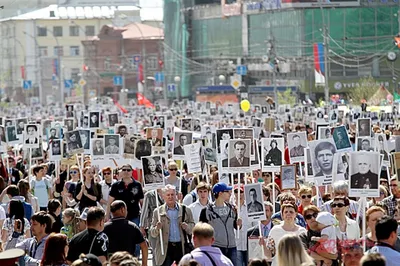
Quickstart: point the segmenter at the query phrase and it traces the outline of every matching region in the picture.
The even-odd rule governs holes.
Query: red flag
[[[128,111],[124,108],[116,101],[114,99],[114,104],[119,108],[122,113],[128,113]]]
[[[24,81],[25,79],[25,66],[21,66],[21,77]]]
[[[144,105],[149,108],[154,108],[154,105],[145,97],[141,93],[137,93],[138,105]]]

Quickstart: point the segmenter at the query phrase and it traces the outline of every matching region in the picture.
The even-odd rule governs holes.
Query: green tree
[[[376,83],[376,82],[374,78],[370,76],[371,77],[360,78],[359,83],[358,81],[359,86],[357,86],[349,91],[348,94],[349,99],[352,99],[354,105],[355,103],[356,105],[361,103],[361,100],[365,99],[367,101],[380,89],[380,85]]]
[[[288,105],[293,106],[296,104],[296,100],[297,98],[295,94],[294,94],[290,88],[288,88],[283,92],[277,92],[278,100],[279,105]]]

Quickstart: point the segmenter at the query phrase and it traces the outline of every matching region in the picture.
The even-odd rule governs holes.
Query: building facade
[[[399,33],[399,6],[397,1],[331,1],[323,4],[313,1],[262,1],[258,0],[248,1],[194,1],[184,4],[165,0],[164,24],[172,27],[165,32],[166,60],[174,59],[182,64],[169,67],[173,69],[171,76],[179,74],[186,76],[181,85],[184,95],[194,98],[196,94],[205,93],[205,87],[216,85],[230,85],[232,79],[241,79],[244,88],[251,86],[265,87],[263,91],[270,91],[275,82],[279,86],[296,86],[303,96],[317,100],[323,97],[323,87],[315,85],[314,70],[314,43],[327,43],[328,47],[327,64],[330,92],[336,94],[344,94],[356,85],[360,77],[371,76],[391,91],[398,88],[397,80],[399,60],[389,61],[386,54],[391,51],[397,52],[398,48],[393,44],[393,37]],[[247,75],[235,76],[237,65],[246,65]],[[176,9],[182,10],[182,19],[173,14]],[[275,69],[271,65],[271,58],[275,59]],[[201,86],[201,92],[195,90]]]

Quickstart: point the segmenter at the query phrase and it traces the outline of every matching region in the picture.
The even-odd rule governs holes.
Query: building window
[[[79,54],[79,46],[70,46],[70,55],[73,56],[79,56],[80,52]]]
[[[55,37],[62,37],[63,35],[63,27],[61,26],[54,26],[53,29],[53,33]]]
[[[39,26],[37,28],[37,36],[42,37],[47,36],[47,27],[43,27]]]
[[[153,70],[157,70],[158,68],[158,58],[156,57],[152,56],[146,59],[146,69]]]
[[[95,36],[95,26],[85,26],[85,32],[86,36]]]
[[[39,49],[39,55],[42,56],[48,56],[48,50],[47,46],[40,46]]]
[[[135,63],[134,59],[133,58],[129,58],[129,66],[131,70],[137,70],[138,68],[138,63]]]
[[[54,49],[54,55],[57,56],[62,56],[64,55],[63,48],[62,46],[55,46]]]
[[[110,59],[106,58],[108,59],[105,59],[104,63],[104,67],[105,71],[109,71],[111,68],[111,64]]]
[[[80,68],[72,68],[71,71],[71,79],[75,82],[73,83],[78,83],[80,79],[81,75],[80,72]]]
[[[79,27],[77,26],[70,26],[70,36],[79,36]]]

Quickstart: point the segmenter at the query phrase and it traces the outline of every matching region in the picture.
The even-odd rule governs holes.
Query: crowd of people
[[[186,145],[192,145],[187,133],[181,135],[174,146],[174,132],[167,132],[153,116],[161,113],[146,110],[134,121],[141,120],[135,127],[136,132],[124,132],[121,141],[128,137],[132,142],[147,141],[152,148],[166,146],[165,155],[159,148],[150,153],[161,155],[162,160],[148,157],[142,167],[148,167],[149,172],[131,163],[118,164],[119,160],[104,158],[100,169],[93,155],[85,154],[82,144],[68,150],[82,149],[81,153],[70,155],[69,161],[52,159],[49,155],[52,142],[63,136],[49,130],[52,138],[36,138],[44,143],[43,157],[34,159],[24,156],[37,139],[12,146],[8,140],[1,144],[6,148],[0,163],[0,210],[1,244],[0,265],[53,266],[141,265],[168,266],[174,265],[229,266],[297,266],[301,265],[336,266],[398,265],[400,261],[400,184],[395,157],[391,160],[385,154],[397,154],[397,131],[394,124],[369,124],[369,130],[360,126],[371,143],[378,143],[369,151],[357,150],[358,128],[349,117],[353,113],[339,114],[324,136],[330,141],[317,143],[311,151],[311,167],[303,160],[310,143],[319,140],[316,124],[300,122],[284,123],[269,132],[262,122],[256,126],[224,117],[222,121],[185,121],[186,132],[197,133],[201,146],[199,162],[208,149],[221,150],[213,164],[210,160],[200,164],[201,171],[192,172],[192,162],[174,157],[185,155]],[[95,127],[121,126],[121,118],[113,114],[106,122],[107,111],[97,112]],[[218,128],[251,129],[253,135],[250,142],[244,130],[232,137],[227,129],[218,140]],[[95,139],[87,134],[85,141],[107,152],[97,131]],[[159,138],[157,129],[146,141],[147,128],[161,128],[166,131],[164,140]],[[252,114],[254,119],[279,117],[279,111],[266,114]],[[383,155],[381,161],[389,163],[372,162],[368,159],[375,151]],[[70,104],[63,115],[79,120]],[[342,137],[341,125],[346,125],[350,150]],[[118,139],[110,138],[114,150],[111,154],[119,152]],[[172,118],[177,132],[182,125],[176,114]],[[9,114],[1,120],[7,129],[6,122],[17,119]],[[356,157],[352,153],[372,152],[367,156]],[[366,119],[370,113],[364,110],[359,119]],[[366,196],[353,196],[362,189]],[[241,139],[231,145],[226,139]],[[312,117],[312,108],[308,107],[307,117]],[[282,172],[283,167],[293,165],[294,172],[288,168]],[[29,118],[26,122],[27,130],[33,119]],[[335,153],[340,154],[340,162],[336,161]],[[327,119],[330,110],[323,110]],[[79,126],[64,132],[79,130]],[[228,151],[223,158],[225,145]],[[346,149],[341,154],[339,146]]]

